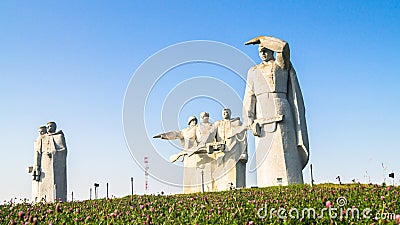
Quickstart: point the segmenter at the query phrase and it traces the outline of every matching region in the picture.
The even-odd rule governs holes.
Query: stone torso
[[[280,68],[275,62],[271,61],[264,64],[260,64],[252,68],[253,72],[253,86],[255,95],[257,96],[264,93],[287,93],[288,71]]]
[[[197,125],[196,134],[196,139],[198,143],[209,143],[213,141],[213,137],[210,137],[210,133],[212,133],[214,129],[214,128],[213,124],[209,123],[201,123]]]
[[[182,130],[182,134],[184,141],[184,148],[187,149],[188,149],[196,145],[196,126],[192,127],[188,127]]]

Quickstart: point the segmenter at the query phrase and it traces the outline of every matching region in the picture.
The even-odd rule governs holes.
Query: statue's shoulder
[[[242,124],[241,120],[240,122],[240,117],[236,117],[236,118],[231,119],[231,125],[234,126],[241,126]]]
[[[252,67],[249,69],[249,72],[253,72],[257,70],[258,69],[258,65],[256,65]]]
[[[56,132],[52,135],[62,135],[63,137],[64,134],[62,130],[60,130]]]
[[[217,127],[221,125],[223,121],[224,120],[217,120],[214,125]]]
[[[60,131],[56,131],[55,133],[48,133],[47,136],[60,137],[64,137],[64,134],[62,130],[58,130]]]

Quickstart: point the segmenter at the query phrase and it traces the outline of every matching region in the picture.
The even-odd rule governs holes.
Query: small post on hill
[[[107,192],[106,197],[108,200],[109,196],[109,183],[107,183],[106,186],[106,194]]]
[[[314,184],[313,175],[313,171],[312,164],[310,164],[310,180],[311,188]]]
[[[394,186],[395,185],[394,181],[395,182],[394,176],[394,172],[393,172],[389,174],[389,177],[392,178],[392,185]]]
[[[131,177],[131,194],[133,197],[134,193],[134,185],[133,180],[134,182],[133,177]]]

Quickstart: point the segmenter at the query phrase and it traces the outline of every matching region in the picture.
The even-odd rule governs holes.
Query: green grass
[[[399,194],[400,188],[389,186],[358,184],[335,185],[331,184],[320,184],[313,187],[306,185],[297,185],[250,189],[242,189],[222,192],[189,194],[181,194],[165,196],[145,195],[141,196],[137,195],[122,198],[81,201],[48,204],[44,203],[32,204],[27,203],[17,204],[9,203],[0,206],[0,224],[35,224],[186,224],[330,224],[393,224],[400,223],[400,218],[395,220],[395,216],[400,214]],[[302,217],[303,208],[313,208],[317,214],[308,216],[307,210]],[[352,208],[354,213],[349,212],[345,213],[348,208]],[[297,217],[294,207],[300,213]],[[342,202],[337,202],[337,198],[341,198]],[[370,209],[369,214],[365,210],[363,215],[365,209]],[[357,208],[359,212],[359,217],[357,217]],[[329,208],[331,212],[329,216]]]

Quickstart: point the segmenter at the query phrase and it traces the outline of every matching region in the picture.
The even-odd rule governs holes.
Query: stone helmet
[[[200,118],[209,117],[209,113],[207,112],[201,112],[200,114]]]
[[[190,125],[190,123],[193,119],[194,121],[195,119],[196,125],[198,121],[196,117],[194,116],[190,116],[188,119],[188,125]]]

